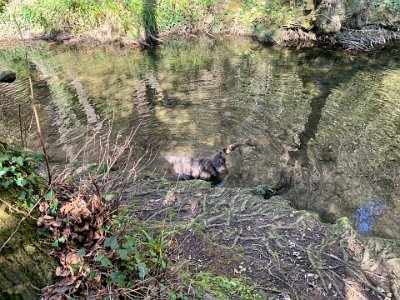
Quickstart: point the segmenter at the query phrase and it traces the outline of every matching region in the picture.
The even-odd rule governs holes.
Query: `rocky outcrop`
[[[293,21],[288,25],[281,26],[277,29],[275,24],[257,24],[255,27],[255,34],[264,41],[275,43],[281,46],[288,47],[297,47],[306,48],[311,47],[319,43],[325,43],[337,45],[350,50],[361,50],[366,51],[384,45],[390,41],[396,40],[400,40],[400,5],[393,1],[384,1],[374,0],[370,1],[364,0],[320,0],[316,1],[305,1],[303,7],[296,11],[295,21]]]
[[[400,22],[400,7],[396,6],[395,2],[391,3],[390,1],[384,2],[376,0],[371,1],[361,0],[323,0],[314,8],[316,13],[315,26],[317,32],[321,34],[327,34],[338,33],[345,29],[360,29],[365,26],[378,25],[387,29],[398,30]]]
[[[315,23],[316,31],[320,34],[326,34],[339,33],[342,28],[342,23],[346,16],[343,0],[322,0],[320,4],[316,9],[316,18]]]

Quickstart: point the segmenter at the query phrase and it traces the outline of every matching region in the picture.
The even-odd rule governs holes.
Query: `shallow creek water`
[[[29,61],[35,69],[34,86],[44,132],[52,160],[62,162],[72,159],[90,134],[101,127],[102,120],[113,115],[113,130],[123,137],[139,125],[134,141],[139,152],[150,148],[156,156],[179,155],[202,157],[207,156],[242,138],[251,138],[256,146],[241,149],[228,156],[229,173],[224,182],[226,186],[252,186],[263,184],[281,188],[280,192],[297,208],[317,211],[325,221],[332,221],[341,216],[347,216],[354,220],[355,212],[372,200],[385,205],[386,209],[376,219],[369,234],[400,239],[400,52],[395,48],[367,55],[350,56],[344,53],[318,50],[300,51],[267,48],[255,42],[235,38],[219,40],[200,39],[194,41],[174,40],[151,51],[139,52],[117,46],[82,45],[72,46],[35,43],[30,46]],[[21,45],[5,45],[0,52],[0,64],[18,71],[18,80],[11,85],[0,84],[0,132],[4,139],[18,141],[20,136],[18,115],[20,111],[30,147],[39,149],[38,144],[32,137],[31,112],[27,101],[29,92]],[[97,149],[90,149],[86,154],[89,160],[97,161]]]

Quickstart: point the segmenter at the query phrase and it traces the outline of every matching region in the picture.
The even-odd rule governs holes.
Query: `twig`
[[[32,107],[36,124],[37,133],[44,153],[48,176],[48,184],[50,185],[52,181],[51,171],[50,167],[49,158],[45,144],[45,141],[41,130],[40,119],[38,115],[35,103],[35,99],[32,80],[31,72],[28,59],[28,54],[25,40],[22,33],[20,26],[16,18],[13,14],[13,18],[18,30],[18,32],[22,41],[23,45],[25,60],[26,67],[28,72],[28,76],[31,102]]]
[[[18,111],[19,123],[20,129],[21,145],[23,149],[25,146],[25,144],[23,132],[22,118],[21,111],[21,102],[19,99],[18,106]]]
[[[18,209],[14,207],[6,201],[0,198],[0,201],[4,204],[11,210],[12,210],[17,213],[25,216],[28,214],[25,212],[21,211]],[[32,219],[35,220],[36,220],[38,219],[32,216],[28,216]]]
[[[0,248],[0,254],[4,248],[12,239],[18,231],[23,222],[29,217],[30,217],[32,213],[39,204],[43,198],[43,196],[39,198],[35,204],[29,211],[20,221],[13,232],[12,232],[8,238],[2,245]],[[51,187],[51,185],[50,185],[44,194],[45,194],[50,191]]]

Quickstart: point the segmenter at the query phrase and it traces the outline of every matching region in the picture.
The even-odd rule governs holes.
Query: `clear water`
[[[242,138],[251,138],[257,146],[251,148],[243,148],[228,157],[229,173],[224,184],[228,186],[251,186],[262,184],[283,188],[279,191],[298,208],[316,211],[328,222],[342,216],[352,217],[357,210],[371,199],[385,204],[388,209],[373,222],[372,234],[400,239],[400,88],[400,54],[397,48],[366,55],[352,56],[344,53],[318,50],[298,51],[267,48],[255,42],[235,38],[221,40],[171,41],[153,51],[139,52],[117,46],[82,45],[78,47],[36,43],[30,46],[30,62],[35,68],[34,85],[44,131],[52,159],[59,162],[70,160],[84,143],[88,133],[101,127],[101,121],[113,115],[113,128],[123,137],[140,124],[134,142],[139,152],[149,148],[160,157],[167,155],[207,156]],[[0,52],[0,64],[13,68],[19,73],[19,79],[11,85],[0,85],[0,132],[4,139],[19,141],[18,102],[30,147],[38,148],[38,144],[32,136],[31,115],[28,103],[27,82],[20,45],[5,45]],[[96,161],[96,149],[92,149],[90,159]]]

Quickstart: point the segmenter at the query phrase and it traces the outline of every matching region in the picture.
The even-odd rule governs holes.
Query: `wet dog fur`
[[[164,157],[166,165],[164,172],[166,178],[174,180],[181,180],[200,179],[217,183],[221,182],[228,172],[226,157],[227,154],[242,146],[253,146],[250,139],[245,139],[227,146],[223,150],[218,152],[207,158],[201,158],[199,159],[191,157],[168,156]]]
[[[188,157],[168,156],[164,158],[168,163],[165,174],[166,178],[177,180],[181,180],[200,179],[210,181],[217,182],[221,181],[222,176],[227,173],[227,167],[225,153],[221,151],[207,158],[195,159],[197,158]]]

